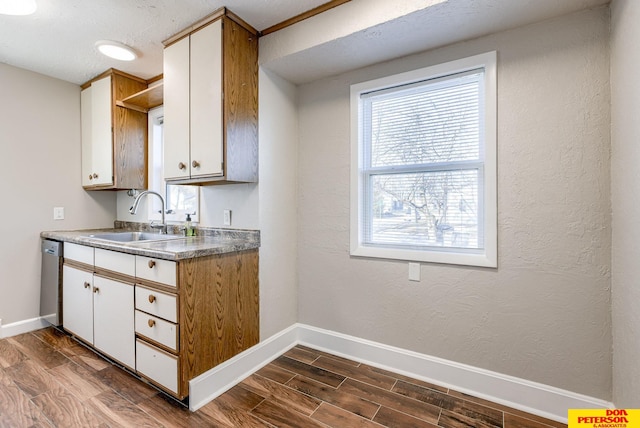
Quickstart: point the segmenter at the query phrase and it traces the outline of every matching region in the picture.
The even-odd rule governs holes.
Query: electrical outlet
[[[224,210],[223,213],[223,225],[228,226],[232,225],[231,224],[231,210]]]
[[[64,220],[64,207],[54,207],[53,210],[53,219],[56,220]]]
[[[409,263],[409,280],[412,281],[420,281],[421,272],[420,265],[419,263]]]

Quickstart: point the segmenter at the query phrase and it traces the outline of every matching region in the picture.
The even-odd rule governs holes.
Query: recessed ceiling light
[[[35,0],[0,0],[0,14],[13,15],[28,15],[32,14],[36,11],[37,7]]]
[[[123,61],[131,61],[137,58],[137,54],[133,49],[128,46],[118,42],[102,40],[95,43],[95,45],[100,52],[106,56],[115,59]]]

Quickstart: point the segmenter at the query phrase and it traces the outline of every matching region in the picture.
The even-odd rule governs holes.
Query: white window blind
[[[481,106],[483,69],[470,72],[369,93],[362,95],[363,110],[364,160],[364,182],[367,208],[364,212],[364,243],[414,247],[430,247],[483,248],[482,232],[478,217],[478,188],[482,188],[481,127],[483,112]]]
[[[351,168],[357,168],[355,188],[358,200],[351,205],[357,209],[357,215],[351,226],[359,228],[352,236],[352,254],[370,256],[379,254],[391,257],[432,261],[428,256],[415,256],[415,252],[478,255],[495,254],[495,129],[487,131],[487,123],[494,128],[486,116],[495,117],[495,111],[487,111],[487,105],[494,109],[495,103],[486,101],[487,68],[483,65],[430,76],[426,73],[419,79],[382,85],[374,84],[372,90],[358,88],[355,100],[352,87],[352,103],[357,102],[357,157]],[[487,135],[490,143],[489,182],[486,173]],[[456,263],[449,256],[435,260]],[[408,250],[394,257],[393,250]],[[491,85],[491,93],[495,98],[495,85]],[[487,206],[487,193],[491,203]],[[379,249],[378,253],[366,250]]]

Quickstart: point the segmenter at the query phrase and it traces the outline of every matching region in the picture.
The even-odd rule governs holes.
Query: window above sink
[[[191,216],[192,222],[199,222],[199,206],[200,190],[199,186],[179,185],[172,185],[165,182],[163,174],[163,118],[164,114],[162,106],[148,111],[149,125],[149,189],[158,192],[165,198],[166,208],[166,221],[185,222],[187,212]],[[160,208],[160,200],[149,201],[149,208],[148,219],[161,221]]]

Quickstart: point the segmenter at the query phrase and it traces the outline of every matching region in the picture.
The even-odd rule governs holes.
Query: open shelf
[[[134,110],[140,111],[146,113],[151,109],[163,104],[163,83],[161,82],[151,86],[144,90],[123,99],[116,101],[116,105]]]

